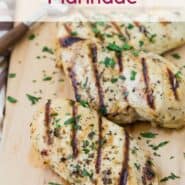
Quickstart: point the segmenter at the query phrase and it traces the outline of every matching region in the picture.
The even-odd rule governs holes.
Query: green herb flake
[[[180,59],[182,57],[177,53],[173,53],[171,56],[176,59]]]
[[[155,138],[158,134],[150,132],[146,132],[144,133],[140,133],[140,134],[142,137],[152,139],[150,138]]]
[[[130,78],[130,80],[134,81],[136,77],[137,73],[136,71],[131,71]]]
[[[140,170],[140,164],[134,163],[135,168],[138,170]]]
[[[53,50],[50,48],[46,46],[44,46],[42,50],[42,52],[46,52],[50,54],[54,54]]]
[[[76,122],[74,121],[79,121],[79,120],[81,116],[79,115],[75,117],[72,117],[68,119],[64,122],[64,125],[71,125],[72,123],[72,125]]]
[[[122,48],[125,52],[126,51],[133,49],[133,47],[127,43],[125,43]]]
[[[80,99],[79,103],[84,107],[89,107],[89,105],[87,101],[85,100]]]
[[[72,36],[77,36],[79,34],[75,31],[74,31],[72,32],[71,33]]]
[[[139,56],[140,51],[138,50],[133,50],[132,53],[135,57]]]
[[[122,50],[123,49],[114,42],[113,43],[109,43],[107,47],[108,50],[112,51],[121,52]]]
[[[91,179],[93,177],[93,173],[88,172],[85,168],[84,168],[81,173],[82,176],[85,177],[89,177]]]
[[[175,75],[176,79],[180,80],[182,78],[182,74],[181,71],[178,71]]]
[[[140,40],[139,42],[139,46],[142,47],[144,45],[144,41]]]
[[[165,182],[169,180],[173,180],[181,178],[180,177],[176,175],[172,172],[170,172],[172,173],[168,176],[161,179],[160,182]]]
[[[16,74],[14,73],[10,73],[9,75],[8,73],[8,78],[15,78],[16,76]]]
[[[34,40],[36,36],[34,35],[36,34],[31,34],[28,36],[28,40]]]
[[[48,185],[63,185],[58,183],[53,182],[49,182]]]
[[[38,101],[42,98],[40,97],[36,97],[29,94],[26,94],[26,95],[28,99],[31,103],[33,105],[34,105],[38,102],[40,102]]]
[[[134,25],[132,24],[128,24],[127,28],[129,29],[133,29],[134,27]]]
[[[9,96],[8,95],[7,99],[9,102],[14,104],[17,103],[17,99],[13,98],[15,97]]]
[[[162,147],[168,144],[170,142],[168,141],[164,141],[162,142],[157,145],[152,145],[154,144],[149,145],[153,150],[157,150]]]
[[[153,34],[149,37],[149,41],[152,43],[156,42],[155,41],[155,37],[156,39],[157,34]]]
[[[75,119],[76,118],[72,117],[68,119],[64,122],[64,125],[67,125],[74,124],[75,120]]]
[[[111,81],[112,83],[116,83],[118,80],[118,78],[112,78]]]
[[[115,63],[114,59],[107,57],[106,57],[104,61],[100,62],[105,65],[105,67],[109,68],[108,67],[114,68],[116,64],[116,61]]]
[[[52,79],[52,77],[48,76],[46,77],[45,78],[44,76],[43,81],[51,81]]]

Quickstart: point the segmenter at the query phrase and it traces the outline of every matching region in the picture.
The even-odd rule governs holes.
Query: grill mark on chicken
[[[99,114],[98,117],[98,133],[99,131],[98,140],[98,144],[97,157],[95,166],[96,170],[96,173],[99,174],[101,169],[101,164],[102,150],[102,138],[103,140],[102,135],[102,129],[103,131],[102,124],[102,118]]]
[[[79,37],[67,36],[67,37],[59,39],[59,40],[61,47],[68,47],[76,43],[77,42],[79,42],[85,40],[85,39]]]
[[[143,173],[142,177],[142,181],[143,185],[147,185],[147,181],[151,181],[155,178],[155,174],[154,170],[153,170],[151,165],[152,165],[150,161],[150,160],[149,158],[146,162],[144,167],[143,168],[142,173]]]
[[[51,116],[51,100],[48,100],[47,104],[46,102],[45,111],[45,122],[46,132],[46,136],[47,144],[50,145],[53,143],[53,138],[51,137],[51,133],[52,134],[50,130]]]
[[[130,144],[128,132],[125,130],[124,129],[125,135],[125,143],[123,149],[124,147],[124,155],[123,153],[124,158],[122,166],[122,172],[121,170],[119,185],[125,185],[127,184],[128,174],[128,168],[129,154],[129,150]]]
[[[95,83],[98,91],[99,105],[99,110],[102,114],[103,111],[101,110],[105,110],[104,99],[103,91],[99,78],[100,78],[99,74],[100,75],[98,71],[97,64],[98,60],[97,62],[98,58],[97,60],[97,46],[95,44],[91,44],[90,47],[91,54],[92,60],[92,66],[94,74],[95,79]]]
[[[78,89],[77,84],[76,75],[73,69],[72,68],[68,68],[69,76],[71,80],[74,91],[74,93],[76,101],[79,101],[79,97],[80,97],[78,93]]]
[[[112,25],[116,30],[119,34],[123,35],[123,34],[120,27],[119,26],[116,22],[111,22]]]
[[[169,80],[171,87],[172,90],[175,98],[177,100],[179,100],[179,96],[178,95],[177,90],[179,87],[179,83],[172,71],[168,68],[167,70],[168,74]]]
[[[117,51],[116,56],[119,67],[119,72],[121,73],[123,70],[122,55],[122,53],[120,52],[118,53]]]
[[[146,90],[147,102],[150,108],[155,109],[154,100],[153,92],[152,91],[149,86],[149,81],[148,68],[146,63],[145,58],[142,58],[142,66],[144,81],[145,82]]]
[[[76,102],[73,102],[72,111],[73,116],[74,120],[74,122],[72,126],[72,143],[73,157],[76,158],[77,158],[78,154],[78,149],[77,144],[78,146],[77,131],[78,122],[77,117],[77,113],[78,109],[76,104],[74,103]]]
[[[148,31],[145,26],[140,24],[140,23],[135,21],[134,24],[135,26],[139,28],[139,31],[145,35],[147,38],[148,36]]]

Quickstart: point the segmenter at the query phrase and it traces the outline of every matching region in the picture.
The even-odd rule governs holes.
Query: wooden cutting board
[[[45,24],[37,25],[28,35],[27,34],[15,48],[11,58],[9,73],[17,75],[13,78],[9,78],[8,83],[7,95],[17,99],[17,103],[11,103],[7,101],[6,106],[5,129],[4,129],[2,145],[0,149],[0,185],[48,185],[48,182],[55,182],[62,183],[59,177],[58,177],[43,165],[42,164],[32,149],[30,142],[30,132],[29,125],[35,112],[47,99],[59,97],[64,98],[69,98],[73,96],[68,86],[64,76],[59,69],[55,67],[56,62],[54,54],[56,30],[56,23],[43,23]],[[158,170],[157,170],[160,179],[173,173],[181,178],[161,183],[161,185],[185,185],[185,129],[178,130],[169,130],[156,128],[152,128],[149,124],[140,124],[130,127],[130,130],[137,139],[141,132],[152,132],[158,134],[155,139],[147,139],[140,136],[138,140],[145,148],[155,154],[154,159]],[[177,50],[181,57],[181,59],[175,59],[168,54],[169,59],[181,66],[185,66],[185,47]],[[153,144],[157,145],[165,141],[170,141],[165,146],[161,147],[155,153],[148,144]],[[35,105],[31,105],[31,101],[27,96],[28,94],[36,97],[41,98]],[[33,39],[32,32],[35,36],[34,40],[30,40],[31,36]],[[182,68],[183,75],[185,75],[185,68]]]

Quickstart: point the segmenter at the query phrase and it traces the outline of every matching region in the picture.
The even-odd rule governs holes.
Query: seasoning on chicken
[[[125,48],[132,47],[136,50],[144,50],[153,52],[159,54],[161,54],[170,50],[176,48],[185,44],[185,23],[179,22],[181,23],[175,22],[149,22],[151,23],[143,22],[145,23],[139,22],[130,22],[126,23],[116,22],[95,22],[91,23],[85,22],[73,22],[71,23],[59,23],[58,27],[59,31],[59,37],[66,35],[70,36],[69,35],[85,39],[96,39],[100,41],[105,44],[115,42],[115,44],[121,47],[125,44]]]
[[[53,101],[49,100],[45,106],[37,113],[31,125],[31,137],[34,147],[46,164],[64,180],[63,184],[80,185],[158,185],[158,180],[154,165],[148,153],[145,153],[133,138],[129,135],[125,129],[100,116],[96,111],[88,108],[86,102],[77,103],[73,101],[65,100],[57,100]]]
[[[185,97],[185,80],[176,66],[166,59],[153,53],[141,52],[143,51],[136,52],[131,47],[130,49],[124,45],[123,47],[118,46],[115,42],[104,44],[96,40],[86,40],[76,37],[76,42],[65,44],[64,43],[72,37],[68,36],[64,38],[60,38],[60,64],[63,68],[67,76],[69,77],[74,90],[76,101],[87,101],[92,108],[98,110],[112,121],[122,124],[132,123],[139,120],[144,121],[148,121],[156,125],[159,125],[163,127],[174,128],[182,127],[185,123],[185,102],[181,100]]]

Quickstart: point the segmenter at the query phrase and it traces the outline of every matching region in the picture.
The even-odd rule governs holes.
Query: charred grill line
[[[79,37],[67,36],[67,37],[59,39],[60,45],[63,47],[68,47],[76,43],[77,42],[83,41],[84,39]]]
[[[74,120],[74,122],[72,126],[72,144],[73,156],[75,159],[78,155],[78,150],[77,143],[78,145],[77,134],[77,128],[78,124],[77,115],[77,107],[74,102],[72,109],[72,112]]]
[[[116,53],[117,60],[119,67],[119,72],[121,73],[123,70],[122,55],[122,53]]]
[[[178,95],[177,90],[179,87],[179,83],[175,76],[169,68],[167,70],[169,78],[169,80],[171,87],[172,90],[175,98],[177,100],[179,100],[179,96]]]
[[[102,138],[103,140],[102,135],[102,128],[103,130],[102,125],[102,118],[99,114],[98,117],[98,128],[99,126],[98,130],[99,128],[98,144],[97,157],[95,166],[96,170],[96,172],[98,175],[101,169],[101,163],[102,149]]]
[[[112,25],[116,30],[119,34],[123,35],[123,34],[119,26],[119,24],[118,26],[116,22],[111,22]]]
[[[117,22],[112,22],[113,27],[115,28],[117,32],[125,38],[126,38],[119,25],[117,24],[115,23]],[[127,37],[128,40],[130,40],[130,35],[126,27],[125,29],[125,33]]]
[[[154,100],[153,92],[152,91],[149,86],[149,81],[148,70],[146,62],[144,58],[142,58],[142,66],[144,81],[145,82],[146,90],[147,102],[150,108],[155,109]]]
[[[51,100],[48,100],[47,104],[46,102],[45,111],[45,121],[46,133],[47,139],[46,137],[48,145],[51,145],[53,142],[53,138],[51,137],[51,133],[52,134],[50,130],[51,116]]]
[[[144,25],[142,25],[138,22],[134,22],[135,26],[138,27],[139,31],[145,35],[147,38],[148,36],[148,31]]]
[[[147,160],[145,165],[142,171],[143,175],[142,176],[142,181],[143,185],[146,185],[147,183],[147,181],[152,181],[153,178],[155,178],[155,174],[152,168],[152,164],[151,164],[150,160],[151,159]]]
[[[122,172],[121,170],[119,185],[125,185],[127,184],[128,174],[128,168],[129,154],[129,150],[130,144],[128,132],[125,130],[124,129],[125,135],[125,140],[124,151],[124,155],[122,156],[125,156],[124,161],[123,159]]]
[[[92,65],[95,78],[95,81],[98,92],[99,100],[99,107],[100,111],[101,111],[105,109],[104,100],[103,90],[101,86],[101,84],[99,79],[99,77],[100,79],[98,70],[97,65],[98,60],[97,57],[97,48],[95,44],[92,44],[90,47],[92,59]]]
[[[76,75],[73,69],[72,71],[72,68],[68,68],[69,76],[71,80],[74,91],[74,93],[76,101],[79,101],[78,87],[77,86]]]

